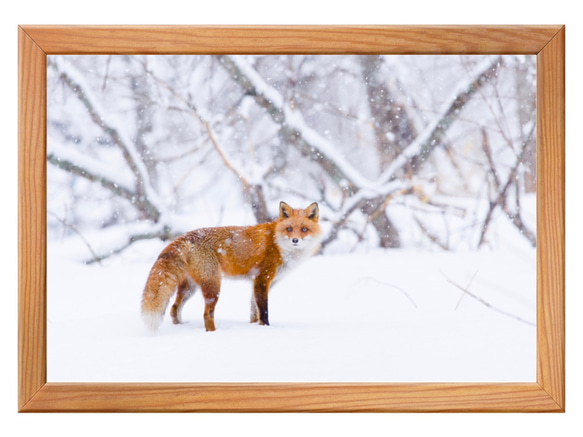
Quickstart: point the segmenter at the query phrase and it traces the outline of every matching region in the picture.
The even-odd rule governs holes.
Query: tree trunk
[[[369,104],[372,125],[380,161],[381,169],[384,170],[413,140],[417,134],[413,125],[407,113],[406,107],[398,103],[398,99],[389,87],[388,81],[379,73],[384,65],[382,56],[376,55],[369,55],[360,57],[364,80],[366,87],[367,100]]]
[[[401,247],[399,232],[387,215],[384,207],[385,203],[385,196],[366,201],[361,211],[370,218],[371,222],[379,237],[379,246],[383,248],[397,248]]]

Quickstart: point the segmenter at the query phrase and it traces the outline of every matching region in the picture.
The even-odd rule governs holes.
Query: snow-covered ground
[[[536,381],[536,251],[521,243],[499,251],[459,252],[433,252],[410,250],[372,250],[367,253],[316,256],[294,270],[271,290],[269,305],[271,327],[248,323],[251,289],[251,282],[243,280],[224,280],[215,318],[218,331],[205,333],[202,316],[203,302],[199,291],[186,305],[183,312],[184,325],[173,325],[167,313],[159,331],[152,335],[139,319],[141,294],[150,267],[164,244],[158,241],[140,241],[120,255],[98,264],[84,265],[71,255],[71,242],[49,242],[48,262],[48,382],[97,382],[183,382],[368,381],[373,382]],[[474,297],[464,293],[460,287],[468,290]]]

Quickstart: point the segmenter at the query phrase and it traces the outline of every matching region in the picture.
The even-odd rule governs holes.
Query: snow
[[[270,327],[249,323],[251,283],[244,280],[224,281],[215,317],[217,332],[205,332],[202,316],[203,300],[199,290],[185,306],[182,325],[173,325],[167,312],[158,333],[151,333],[140,318],[141,292],[151,265],[164,244],[158,241],[138,242],[121,254],[98,265],[82,265],[72,254],[73,239],[63,243],[51,242],[48,251],[48,382],[440,382],[531,382],[536,380],[536,284],[535,251],[522,244],[518,250],[466,252],[433,252],[410,250],[374,250],[367,253],[316,256],[292,271],[274,287],[270,295]],[[453,283],[467,289],[490,305],[485,305],[460,290]]]

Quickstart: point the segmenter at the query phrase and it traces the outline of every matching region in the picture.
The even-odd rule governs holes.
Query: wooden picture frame
[[[308,411],[425,412],[564,412],[565,405],[565,27],[558,26],[284,26],[23,26],[19,26],[19,234],[18,409],[22,412],[146,412],[151,411],[292,412]],[[294,54],[306,53],[321,54],[533,54],[537,56],[537,380],[533,383],[156,383],[47,383],[46,212],[46,77],[47,54],[170,54],[264,54],[271,53]]]

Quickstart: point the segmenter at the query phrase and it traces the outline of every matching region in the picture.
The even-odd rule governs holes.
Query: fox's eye
[[[292,227],[288,227],[286,230],[288,231],[286,232],[292,232],[293,230],[293,228]]]
[[[304,227],[300,230],[303,232],[307,232],[309,230],[305,227]]]

